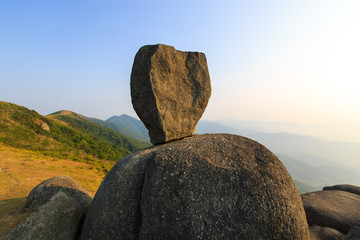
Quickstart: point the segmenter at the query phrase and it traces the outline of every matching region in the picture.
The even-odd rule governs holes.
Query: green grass
[[[44,155],[56,158],[64,158],[79,161],[93,162],[97,160],[117,161],[124,156],[134,151],[151,146],[151,144],[129,138],[113,130],[93,122],[78,114],[67,111],[59,112],[46,117],[24,107],[4,102],[0,102],[0,143],[17,148],[36,151]]]

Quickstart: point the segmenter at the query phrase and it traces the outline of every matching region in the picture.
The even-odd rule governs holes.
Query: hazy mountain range
[[[197,133],[201,134],[206,133],[228,133],[241,135],[252,139],[259,142],[264,145],[278,156],[294,179],[300,180],[302,182],[313,186],[317,188],[327,185],[346,183],[360,185],[360,169],[359,165],[360,155],[360,144],[354,143],[321,141],[313,137],[287,133],[270,133],[262,132],[249,128],[238,129],[221,124],[216,121],[200,121],[197,126]]]
[[[149,142],[150,140],[148,135],[148,131],[142,122],[137,119],[125,114],[123,114],[119,116],[113,116],[108,119],[105,121],[99,119],[87,117],[90,120],[112,129],[120,133],[129,137],[143,141],[145,141]]]
[[[359,167],[360,153],[360,144],[355,143],[337,142],[322,141],[314,137],[282,132],[278,133],[273,133],[258,131],[250,121],[247,126],[245,121],[239,121],[238,125],[235,120],[231,120],[230,126],[242,126],[242,130],[226,125],[224,121],[207,121],[201,120],[197,126],[197,134],[210,133],[228,133],[241,135],[252,139],[259,142],[264,145],[278,156],[294,179],[298,188],[302,188],[303,192],[322,188],[323,186],[344,183],[360,185],[360,171]],[[148,139],[147,131],[142,122],[137,119],[123,114],[124,115],[112,117],[105,121],[97,121],[107,126],[109,122],[119,126],[131,132],[131,136],[140,139]],[[124,129],[122,133],[126,134]]]

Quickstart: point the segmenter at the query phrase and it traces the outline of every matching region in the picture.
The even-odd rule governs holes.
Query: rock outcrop
[[[309,225],[317,225],[325,227],[333,228],[345,234],[349,231],[351,227],[360,226],[360,196],[355,194],[343,191],[335,190],[330,191],[320,191],[308,193],[301,195],[304,207]]]
[[[240,136],[223,134],[196,136],[158,146],[131,154],[118,161],[103,180],[96,194],[83,226],[81,239],[236,239],[310,239],[305,214],[300,197],[290,176],[277,157],[259,143]]]
[[[340,185],[328,186],[324,187],[323,190],[337,190],[344,191],[352,193],[359,195],[360,195],[360,187],[358,186],[347,184],[342,184],[344,185]]]
[[[54,195],[44,204],[38,208],[36,212],[31,215],[23,222],[13,230],[11,231],[4,237],[0,240],[15,240],[19,239],[24,240],[47,240],[51,239],[62,240],[74,240],[79,238],[81,226],[85,214],[76,202],[64,192],[59,192]]]
[[[206,107],[211,94],[211,87],[209,74],[205,54],[197,52],[184,52],[176,50],[175,47],[159,44],[157,45],[149,45],[141,47],[137,53],[134,60],[131,76],[131,92],[132,102],[134,109],[149,131],[151,141],[154,145],[190,136],[195,132],[195,127],[202,115]]]
[[[57,176],[46,180],[38,185],[31,191],[26,200],[24,207],[25,210],[37,211],[37,209],[50,200],[52,196],[53,196],[59,192],[66,192],[67,196],[73,198],[75,202],[80,206],[78,207],[84,208],[82,212],[87,212],[92,200],[92,197],[88,195],[85,189],[80,186],[74,179],[70,177],[65,175],[60,175],[62,176]]]

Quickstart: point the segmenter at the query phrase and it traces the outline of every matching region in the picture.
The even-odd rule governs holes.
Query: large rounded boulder
[[[81,239],[245,239],[309,239],[308,227],[301,199],[290,176],[278,158],[259,143],[240,136],[224,134],[200,135],[169,143],[133,153],[118,161],[103,180],[97,192],[84,222]]]

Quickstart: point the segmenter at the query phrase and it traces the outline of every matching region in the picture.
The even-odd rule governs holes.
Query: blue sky
[[[22,105],[45,115],[63,109],[71,110],[84,115],[105,119],[113,115],[127,114],[136,115],[131,106],[129,80],[134,56],[142,45],[161,43],[175,46],[179,50],[204,52],[207,57],[213,89],[212,95],[203,119],[229,118],[246,120],[295,122],[304,124],[338,126],[337,131],[349,140],[359,139],[360,133],[360,46],[360,2],[323,0],[313,1],[138,1],[37,1],[27,1],[9,0],[0,2],[0,100]]]

